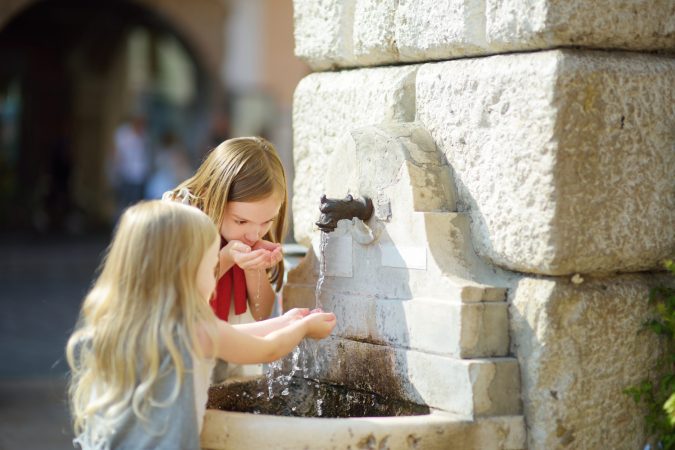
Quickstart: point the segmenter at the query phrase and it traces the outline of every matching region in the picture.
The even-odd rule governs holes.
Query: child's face
[[[204,255],[198,269],[196,284],[199,292],[204,299],[208,300],[214,291],[216,284],[216,280],[218,272],[220,242],[217,238],[212,245],[208,249]]]
[[[274,194],[260,200],[247,202],[241,202],[231,201],[227,203],[223,220],[220,226],[220,232],[223,238],[227,241],[238,240],[251,247],[253,247],[270,229],[279,212],[281,205],[281,200],[279,195]]]

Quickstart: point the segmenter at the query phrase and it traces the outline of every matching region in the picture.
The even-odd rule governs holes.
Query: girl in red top
[[[284,270],[281,243],[286,232],[287,192],[285,171],[275,149],[269,141],[258,137],[244,137],[226,140],[211,151],[196,173],[173,190],[166,193],[164,197],[198,207],[212,219],[218,228],[221,236],[219,279],[215,297],[210,302],[217,316],[223,320],[232,320],[234,315],[243,315],[249,310],[254,320],[263,320],[271,315],[276,293],[281,287]]]

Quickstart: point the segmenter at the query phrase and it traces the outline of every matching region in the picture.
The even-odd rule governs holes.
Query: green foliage
[[[646,380],[639,384],[628,388],[623,391],[637,403],[645,405],[647,409],[645,420],[648,432],[653,437],[655,444],[654,449],[675,450],[675,347],[674,343],[675,333],[675,289],[668,287],[659,286],[650,290],[649,303],[655,307],[656,317],[645,322],[645,328],[664,338],[667,342],[667,350],[659,361],[656,373],[660,374],[654,381]],[[665,262],[665,266],[675,277],[675,263],[670,260]]]

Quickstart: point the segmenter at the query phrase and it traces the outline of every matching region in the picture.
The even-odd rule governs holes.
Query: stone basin
[[[524,434],[519,431],[524,429],[521,416],[503,416],[473,420],[408,402],[387,399],[372,393],[356,391],[294,376],[286,386],[276,387],[272,398],[268,397],[265,379],[232,380],[212,387],[209,394],[209,402],[201,437],[201,446],[205,449],[277,449],[281,450],[312,449],[446,449],[523,449]],[[280,394],[287,388],[287,395]]]

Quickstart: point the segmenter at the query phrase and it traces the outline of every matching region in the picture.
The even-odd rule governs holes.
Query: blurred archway
[[[178,137],[194,161],[198,159],[208,137],[209,112],[218,94],[215,70],[219,61],[204,61],[204,49],[196,49],[194,43],[157,8],[130,1],[51,0],[29,3],[7,20],[0,20],[4,25],[0,30],[0,230],[24,229],[80,231],[108,226],[115,215],[109,165],[114,132],[121,121],[132,116],[143,116],[146,121],[151,152],[159,144],[161,136],[169,132]],[[222,24],[217,23],[212,28],[222,29]]]

